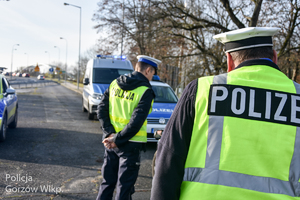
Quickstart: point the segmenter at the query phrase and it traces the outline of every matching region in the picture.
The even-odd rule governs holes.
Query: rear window
[[[110,84],[113,80],[117,78],[121,75],[128,74],[132,72],[132,70],[119,69],[115,69],[99,68],[94,68],[93,71],[93,83],[97,83]]]
[[[153,86],[152,84],[152,89],[154,90],[155,96],[154,102],[159,103],[177,103],[178,100],[177,97],[173,91],[170,87],[160,86]]]

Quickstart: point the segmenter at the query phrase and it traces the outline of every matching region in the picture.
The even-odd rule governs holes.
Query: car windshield
[[[155,97],[154,102],[159,103],[177,103],[178,100],[175,94],[171,88],[170,87],[158,86],[152,86],[153,91],[154,89]]]
[[[93,83],[97,83],[110,84],[113,80],[117,78],[121,75],[128,74],[132,72],[132,70],[121,69],[117,69],[101,68],[94,68],[93,71]]]

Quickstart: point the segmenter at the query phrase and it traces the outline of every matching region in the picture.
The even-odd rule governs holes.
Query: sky
[[[79,33],[80,9],[72,6],[65,6],[64,3],[72,4],[81,7],[81,46],[80,50],[81,54],[91,48],[96,44],[100,34],[93,28],[97,23],[92,21],[93,15],[98,8],[97,4],[98,0],[8,0],[0,0],[0,67],[7,67],[9,72],[13,65],[13,71],[22,66],[41,64],[47,64],[55,62],[60,62],[65,63],[67,59],[68,66],[77,66],[79,55]],[[59,38],[64,37],[66,40]]]

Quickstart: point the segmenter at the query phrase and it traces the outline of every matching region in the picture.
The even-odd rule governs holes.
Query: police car
[[[7,127],[12,128],[16,128],[17,124],[18,116],[18,101],[17,96],[14,89],[11,87],[9,83],[4,76],[0,74],[0,80],[1,78],[0,87],[0,125],[1,123],[0,130],[0,141],[4,141],[6,138]]]
[[[178,99],[175,93],[171,87],[166,83],[159,81],[159,77],[158,76],[154,76],[153,81],[149,81],[155,94],[155,97],[153,105],[152,112],[148,115],[147,120],[147,141],[150,142],[157,142],[157,141],[154,137],[154,132],[157,130],[164,130],[165,127],[170,118],[173,111],[177,103]]]

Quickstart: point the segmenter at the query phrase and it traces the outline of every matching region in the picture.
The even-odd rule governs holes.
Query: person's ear
[[[227,65],[228,67],[227,72],[228,72],[232,71],[235,67],[234,61],[233,60],[231,54],[227,52],[226,54],[227,58]]]
[[[277,53],[274,49],[273,51],[273,58],[272,60],[276,65],[278,61]]]
[[[150,66],[152,67],[149,67],[147,68],[148,72],[148,74],[152,74],[153,73],[154,75],[155,71],[154,67]]]
[[[151,67],[147,67],[145,71],[146,75],[148,75],[150,73]]]

